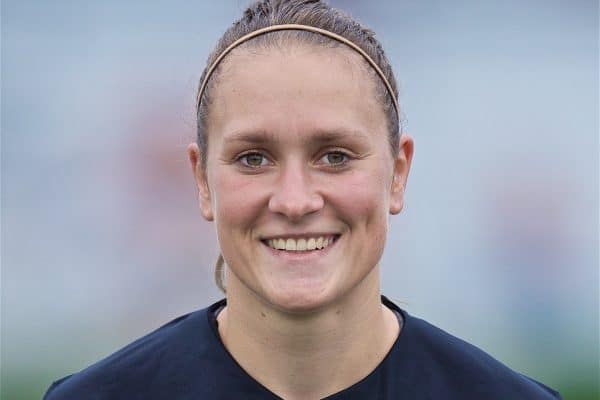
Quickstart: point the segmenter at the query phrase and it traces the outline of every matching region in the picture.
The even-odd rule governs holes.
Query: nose
[[[291,220],[296,221],[307,215],[322,209],[324,202],[323,197],[316,191],[309,175],[309,171],[302,165],[289,165],[281,170],[281,174],[278,180],[277,185],[269,201],[268,207],[270,211],[284,215]]]

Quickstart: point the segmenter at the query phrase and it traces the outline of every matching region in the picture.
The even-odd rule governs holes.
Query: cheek
[[[333,205],[337,218],[344,222],[348,229],[348,245],[343,253],[351,268],[345,270],[346,279],[355,282],[361,279],[379,263],[383,254],[388,228],[388,207],[389,202],[386,189],[388,181],[384,179],[384,172],[375,170],[361,170],[347,176],[332,185],[330,201]]]
[[[383,172],[378,169],[370,170],[357,170],[333,180],[336,183],[330,185],[329,191],[331,200],[347,216],[351,223],[360,223],[364,225],[379,224],[383,221],[387,221],[387,216],[389,205],[387,186],[387,182],[384,178]]]
[[[349,228],[350,238],[353,244],[349,256],[359,264],[367,267],[371,267],[377,264],[382,256],[387,236],[389,217],[389,180],[385,179],[386,171],[383,167],[357,171],[339,180],[337,185],[331,187],[331,202],[335,207],[338,217],[344,221]],[[357,269],[355,273],[360,273],[361,269]]]
[[[244,175],[238,173],[234,171],[230,171],[226,168],[222,168],[212,176],[212,192],[215,221],[218,230],[225,233],[230,230],[234,231],[238,229],[242,229],[252,222],[259,214],[266,205],[265,195],[266,191],[258,176]]]

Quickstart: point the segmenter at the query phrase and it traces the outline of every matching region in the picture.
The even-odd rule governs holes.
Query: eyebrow
[[[353,130],[346,128],[337,128],[333,129],[325,129],[314,131],[302,138],[303,142],[308,142],[329,143],[347,139],[358,139],[361,141],[366,141],[370,137],[365,133],[358,130]],[[278,137],[275,133],[262,130],[257,131],[240,131],[226,136],[224,140],[227,143],[238,143],[238,142],[258,145],[268,143],[278,142],[280,141]]]
[[[274,133],[269,132],[260,130],[262,131],[244,131],[236,132],[225,137],[224,140],[225,143],[237,143],[237,142],[253,144],[262,144],[270,142],[275,142],[279,141]]]

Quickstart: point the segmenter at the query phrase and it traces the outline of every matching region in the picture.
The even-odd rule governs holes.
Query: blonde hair
[[[201,153],[201,162],[204,171],[206,166],[206,156],[208,145],[207,124],[211,101],[210,95],[219,75],[219,66],[217,61],[223,52],[239,39],[251,33],[271,26],[292,24],[312,27],[327,31],[342,37],[360,48],[376,65],[380,71],[371,70],[375,76],[376,95],[385,112],[389,133],[388,137],[392,154],[395,156],[398,150],[401,126],[397,106],[398,93],[396,80],[389,62],[380,43],[375,37],[374,32],[360,24],[349,16],[331,7],[321,0],[260,0],[247,7],[242,17],[238,20],[225,32],[208,58],[206,66],[201,76],[197,99],[197,140]],[[299,43],[316,44],[332,48],[344,45],[332,38],[317,33],[300,30],[279,30],[254,37],[239,46],[261,46],[265,48],[277,47],[290,42]],[[218,287],[225,293],[225,261],[220,253],[215,266],[215,279]],[[377,78],[377,73],[382,73],[382,79]]]

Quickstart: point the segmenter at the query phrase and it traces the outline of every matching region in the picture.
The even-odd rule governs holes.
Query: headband
[[[208,69],[199,89],[196,101],[196,110],[200,106],[200,102],[209,80],[212,74],[222,60],[229,52],[242,43],[260,35],[274,31],[287,30],[302,30],[317,33],[331,38],[347,45],[362,55],[369,64],[373,67],[384,83],[389,93],[394,105],[397,114],[399,114],[399,106],[393,90],[390,84],[386,78],[383,72],[371,57],[366,52],[353,42],[341,36],[330,31],[307,25],[293,24],[281,24],[271,26],[254,31],[243,36],[232,43],[218,56]]]

